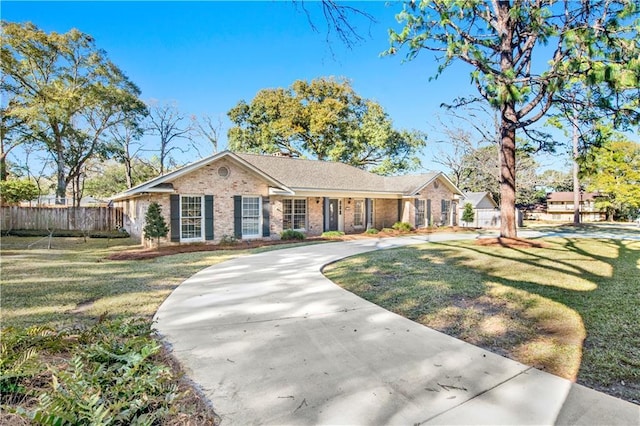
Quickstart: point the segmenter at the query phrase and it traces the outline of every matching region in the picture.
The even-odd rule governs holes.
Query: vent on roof
[[[272,155],[276,157],[282,157],[293,158],[293,157],[292,153],[288,152],[285,152],[281,151],[273,154]]]

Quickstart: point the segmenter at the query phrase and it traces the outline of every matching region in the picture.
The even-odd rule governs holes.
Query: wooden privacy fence
[[[123,224],[123,214],[121,209],[112,207],[35,207],[1,206],[0,211],[0,230],[14,230],[18,229],[39,230],[51,229],[60,230],[105,231],[115,230],[121,228]]]

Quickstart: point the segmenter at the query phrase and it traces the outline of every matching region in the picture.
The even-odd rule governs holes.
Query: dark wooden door
[[[330,199],[329,202],[329,231],[337,231],[338,229],[338,200],[336,199]]]

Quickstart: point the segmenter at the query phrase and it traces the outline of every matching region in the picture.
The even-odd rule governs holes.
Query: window
[[[354,219],[353,225],[356,226],[360,226],[360,227],[364,226],[364,200],[354,200]]]
[[[425,225],[426,209],[426,200],[422,199],[416,199],[415,205],[416,209],[415,223],[415,227],[424,227]]]
[[[307,226],[307,199],[285,199],[282,201],[283,205],[283,230],[289,229],[300,230],[305,230]]]
[[[182,196],[181,199],[180,220],[181,240],[202,240],[203,220],[203,197],[199,196]]]
[[[449,214],[450,210],[451,202],[450,200],[442,200],[441,209],[441,225],[445,226],[450,224],[449,223]]]
[[[260,227],[260,221],[261,217],[260,212],[261,206],[260,197],[242,197],[242,237],[256,237],[261,236]]]
[[[225,166],[220,166],[222,167],[219,167],[217,172],[220,177],[224,178],[228,177],[230,173],[229,169]]]

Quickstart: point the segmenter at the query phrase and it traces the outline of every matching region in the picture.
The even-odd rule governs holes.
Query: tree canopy
[[[31,201],[35,199],[39,196],[39,192],[38,188],[34,182],[28,179],[12,179],[0,181],[0,204],[17,204],[23,201]]]
[[[421,132],[395,129],[389,116],[378,103],[361,97],[355,92],[348,81],[329,78],[320,78],[309,82],[298,80],[288,88],[265,89],[260,91],[250,103],[241,101],[227,113],[234,125],[228,132],[229,148],[234,151],[268,154],[281,153],[295,157],[309,158],[342,162],[380,174],[394,174],[414,169],[419,165],[418,152],[426,145],[426,136]]]
[[[481,96],[500,112],[500,146],[501,236],[516,237],[515,208],[516,174],[516,129],[524,130],[543,117],[560,100],[556,95],[573,79],[578,79],[590,86],[605,85],[612,95],[633,87],[637,88],[640,74],[640,39],[637,20],[640,13],[634,0],[591,0],[556,2],[548,0],[534,1],[499,0],[491,2],[448,0],[405,1],[403,10],[397,17],[405,26],[398,32],[390,30],[390,53],[394,54],[404,48],[408,49],[407,59],[414,59],[422,50],[436,52],[437,69],[436,77],[456,61],[461,61],[471,66],[470,78]]]
[[[599,206],[606,208],[611,213],[615,211],[619,214],[625,214],[635,217],[640,215],[640,144],[633,142],[619,139],[610,141],[601,147],[594,148],[591,153],[591,163],[586,178],[589,190],[604,194],[598,201]]]
[[[31,23],[21,24],[2,22],[1,70],[4,76],[1,86],[3,95],[7,97],[6,112],[24,125],[23,139],[31,143],[42,144],[56,164],[57,172],[56,197],[61,200],[66,198],[67,186],[82,175],[86,162],[92,158],[109,156],[111,146],[104,137],[107,130],[136,116],[146,114],[146,107],[138,98],[140,91],[115,64],[108,59],[105,52],[97,48],[92,37],[75,29],[63,34],[44,32]],[[81,195],[76,192],[73,201],[78,202]],[[75,185],[77,191],[81,185]]]

